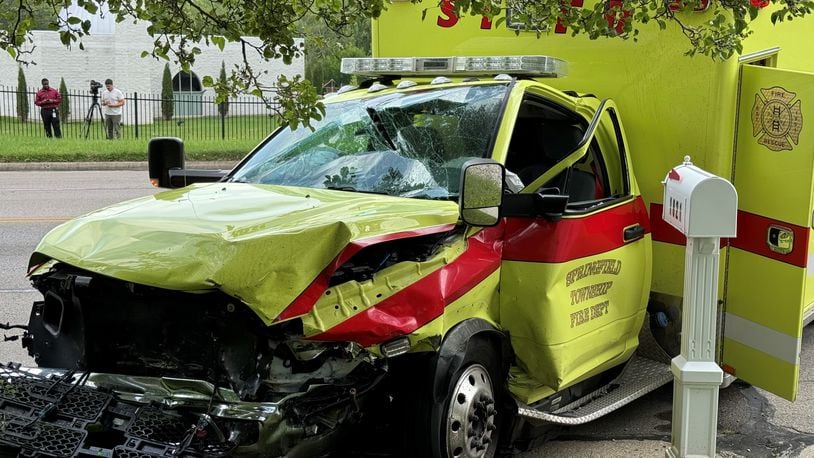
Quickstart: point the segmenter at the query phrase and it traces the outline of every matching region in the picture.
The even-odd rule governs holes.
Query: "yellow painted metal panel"
[[[805,278],[804,269],[734,248],[730,248],[729,281],[726,298],[727,302],[726,311],[792,336],[801,336],[801,317],[802,285]]]
[[[814,263],[814,230],[809,230],[808,233],[809,240],[805,283],[803,303],[803,307],[804,311],[803,314],[805,317],[814,306],[814,265],[811,264]]]
[[[443,315],[435,319],[408,335],[412,352],[431,351],[436,351],[441,341],[448,331],[457,324],[467,319],[476,318],[489,322],[499,329],[498,319],[499,309],[499,301],[498,292],[501,270],[499,268],[480,283],[472,288],[459,298],[445,307]],[[376,345],[367,349],[379,355],[379,346]]]
[[[457,223],[458,207],[456,203],[302,188],[236,183],[197,184],[118,204],[88,214],[60,225],[44,236],[31,260],[54,259],[104,275],[141,284],[174,290],[195,291],[218,289],[242,300],[268,324],[305,289],[340,251],[352,241],[394,233]]]
[[[724,339],[724,356],[727,365],[735,369],[734,375],[759,387],[774,387],[771,391],[777,395],[792,401],[797,397],[797,384],[787,384],[788,380],[792,379],[796,381],[799,375],[799,366],[785,362],[735,341],[728,339]]]
[[[722,365],[736,367],[737,376],[759,387],[788,398],[793,398],[797,388],[797,369],[781,370],[783,365],[792,365],[799,350],[803,311],[812,293],[807,268],[810,249],[808,245],[814,200],[812,196],[814,180],[814,74],[744,64],[742,69],[736,139],[734,182],[739,197],[739,218],[738,237],[731,241],[727,279],[725,313],[736,318],[725,320]],[[793,236],[793,243],[788,239],[770,235],[779,228]]]
[[[807,227],[811,225],[812,177],[814,168],[814,75],[748,65],[744,65],[741,86],[742,95],[738,129],[735,178],[739,194],[740,209],[752,213]]]
[[[650,258],[649,242],[631,243],[614,251],[561,263],[544,263],[513,261],[504,261],[501,288],[501,323],[509,332],[518,360],[518,365],[539,382],[558,390],[575,382],[597,368],[608,369],[619,355],[636,346],[638,333],[644,319],[643,289],[647,289],[649,270],[645,262]],[[619,267],[603,269],[586,276],[574,275],[568,276],[569,272],[588,272],[584,267],[598,261]]]

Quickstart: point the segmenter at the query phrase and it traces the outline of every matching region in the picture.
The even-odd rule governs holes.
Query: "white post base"
[[[723,379],[723,371],[714,362],[704,361],[688,361],[680,355],[672,360],[671,369],[674,375],[674,407],[672,417],[672,445],[666,452],[667,458],[706,457],[714,458],[716,453],[717,421],[719,388]]]

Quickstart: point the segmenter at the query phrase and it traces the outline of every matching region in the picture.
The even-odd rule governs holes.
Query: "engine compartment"
[[[360,419],[365,397],[387,374],[386,361],[375,358],[356,344],[345,342],[313,342],[303,339],[301,321],[294,319],[268,327],[243,303],[219,291],[196,293],[165,290],[113,279],[57,262],[48,271],[32,276],[32,284],[43,294],[43,300],[34,303],[22,343],[47,377],[7,365],[0,373],[0,446],[19,447],[24,453],[48,453],[54,447],[62,447],[56,456],[83,456],[93,450],[120,450],[112,456],[129,456],[123,451],[149,452],[151,456],[177,456],[178,450],[189,450],[190,456],[264,455],[294,456],[303,447],[310,452],[317,437],[327,437]],[[105,399],[81,418],[70,409],[76,396]],[[49,432],[72,438],[64,444],[32,439]]]

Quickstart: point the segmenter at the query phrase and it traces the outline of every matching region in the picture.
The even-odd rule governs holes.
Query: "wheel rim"
[[[479,364],[475,364],[466,368],[457,381],[452,394],[447,415],[446,433],[447,455],[453,458],[479,458],[485,456],[491,445],[493,433],[496,429],[495,422],[496,411],[495,407],[493,386],[487,370]]]

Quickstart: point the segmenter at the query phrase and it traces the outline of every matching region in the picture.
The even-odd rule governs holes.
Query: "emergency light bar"
[[[479,75],[504,73],[516,75],[524,75],[540,77],[563,77],[567,75],[567,62],[553,57],[538,55],[519,56],[448,57],[378,58],[342,58],[341,72],[345,74],[368,76],[397,75],[424,75],[428,76],[437,75]]]

